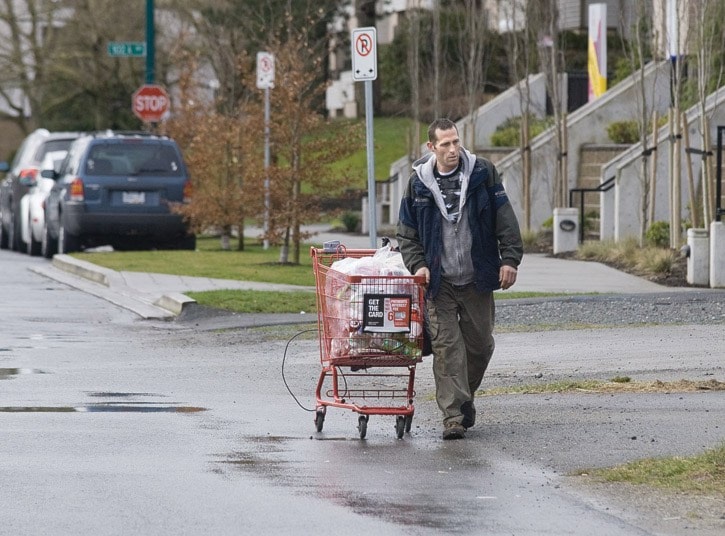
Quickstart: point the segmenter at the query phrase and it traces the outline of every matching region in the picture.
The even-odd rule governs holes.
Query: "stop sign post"
[[[155,123],[161,121],[168,112],[170,105],[170,99],[165,89],[161,86],[153,84],[145,84],[138,89],[132,96],[132,111],[141,120],[148,123]]]

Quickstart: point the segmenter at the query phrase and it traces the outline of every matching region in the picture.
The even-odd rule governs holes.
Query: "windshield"
[[[41,163],[45,158],[47,154],[61,151],[65,154],[74,140],[72,139],[56,139],[54,140],[48,140],[41,144],[36,153],[34,158],[36,162]]]
[[[102,175],[121,176],[125,175],[144,176],[178,176],[181,171],[181,164],[178,154],[171,145],[133,143],[135,144],[97,144],[93,146],[86,162],[86,174],[91,175]]]

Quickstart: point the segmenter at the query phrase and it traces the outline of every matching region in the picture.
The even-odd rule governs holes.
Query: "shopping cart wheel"
[[[317,432],[321,432],[323,429],[325,414],[324,408],[316,410],[315,423],[316,428]]]
[[[406,418],[403,416],[397,416],[396,419],[396,434],[398,439],[402,439],[404,435],[405,429],[405,422]]]
[[[414,414],[410,414],[405,416],[405,431],[406,433],[410,433],[412,425],[413,415]]]
[[[361,415],[358,419],[358,429],[360,438],[363,439],[366,437],[367,428],[367,424],[369,419],[369,416],[365,415]]]

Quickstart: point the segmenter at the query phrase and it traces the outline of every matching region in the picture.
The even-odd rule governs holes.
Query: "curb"
[[[52,260],[52,265],[57,268],[100,284],[110,288],[109,272],[112,271],[85,261],[79,260],[65,254],[56,254]]]
[[[126,284],[123,278],[117,271],[102,267],[86,261],[80,260],[65,254],[56,254],[52,260],[52,266],[62,271],[101,285],[111,290],[118,289],[119,293],[128,297],[135,294]],[[145,300],[139,297],[134,298],[143,305],[139,306],[127,306],[128,300],[117,304],[131,310],[146,319],[167,318],[171,315],[160,315],[156,312],[150,311],[148,307],[160,308],[177,317],[185,308],[192,304],[196,304],[196,301],[180,293],[169,293],[163,295],[155,301]]]
[[[170,293],[162,295],[159,299],[155,301],[153,305],[163,308],[178,316],[188,307],[198,303],[193,299],[180,293]]]

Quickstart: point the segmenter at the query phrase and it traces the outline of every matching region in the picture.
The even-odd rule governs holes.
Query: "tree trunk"
[[[433,15],[433,114],[435,118],[439,118],[441,113],[440,94],[440,73],[441,41],[440,16],[440,0],[434,0]],[[418,143],[418,137],[416,134],[415,142]]]
[[[285,231],[285,235],[284,238],[283,243],[280,248],[279,263],[284,264],[288,264],[288,258],[290,238],[290,227],[288,226]]]
[[[298,206],[300,194],[300,181],[295,181],[293,188],[293,196],[292,194],[293,202],[292,233],[292,241],[293,247],[292,262],[295,264],[299,264],[300,260],[300,248],[301,244],[300,231],[300,224],[298,212],[296,207]]]
[[[692,157],[689,149],[691,148],[686,113],[682,112],[681,116],[683,140],[684,144],[686,163],[686,170],[688,181],[688,195],[690,210],[691,223],[693,227],[698,228],[699,217],[697,207],[696,194],[694,178],[694,174],[692,168]]]
[[[231,226],[224,226],[222,229],[220,239],[220,246],[223,251],[230,251],[231,249],[230,243],[231,231]]]
[[[420,54],[419,50],[420,42],[420,22],[418,9],[412,9],[409,33],[410,43],[409,55],[408,59],[411,88],[411,115],[415,129],[416,135],[413,142],[417,142],[418,125],[420,121],[420,78],[419,74],[420,66]]]
[[[238,238],[237,251],[244,251],[245,247],[244,238],[245,230],[245,226],[243,217],[237,225],[238,231]]]

